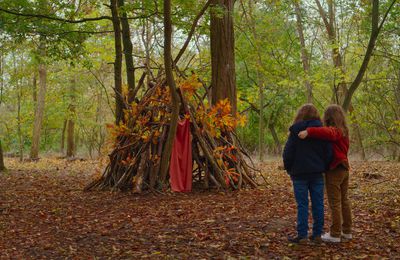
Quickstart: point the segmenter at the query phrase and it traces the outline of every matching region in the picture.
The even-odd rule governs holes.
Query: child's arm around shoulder
[[[306,129],[308,137],[315,138],[330,141],[336,141],[342,138],[343,136],[342,132],[339,128],[333,127],[310,127]]]

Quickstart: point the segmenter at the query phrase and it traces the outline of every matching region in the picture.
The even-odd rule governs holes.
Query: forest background
[[[363,159],[383,159],[400,160],[400,5],[394,1],[357,1],[238,0],[234,2],[233,11],[236,73],[237,111],[247,116],[247,124],[237,130],[239,137],[247,148],[263,159],[279,156],[297,108],[304,103],[313,102],[321,113],[329,103],[346,103],[351,127],[351,154]],[[163,69],[163,1],[151,0],[126,1],[70,0],[61,1],[45,0],[31,1],[27,0],[1,1],[0,5],[0,143],[5,155],[33,159],[50,154],[96,158],[109,152],[107,123],[113,123],[118,114],[115,103],[116,91],[115,64],[115,27],[113,23],[113,10],[121,13],[121,29],[130,31],[131,49],[123,47],[123,59],[129,55],[133,62],[129,68],[122,62],[121,75],[131,72],[132,77],[120,76],[122,94],[127,94],[129,84],[138,85],[144,82],[145,87],[138,89],[137,97],[141,96],[146,88]],[[195,73],[208,90],[211,83],[210,36],[210,1],[196,1],[176,0],[172,4],[172,18],[173,30],[172,51],[175,58],[190,33],[192,38],[177,65],[186,76]],[[363,68],[364,74],[349,101],[346,94]],[[374,29],[379,29],[374,45],[369,47]],[[368,67],[363,66],[370,47],[374,49],[367,63]],[[192,20],[198,22],[193,31]]]

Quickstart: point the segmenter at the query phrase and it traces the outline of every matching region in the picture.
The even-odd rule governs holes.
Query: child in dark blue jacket
[[[308,193],[310,193],[312,207],[313,225],[313,230],[311,239],[319,243],[324,223],[324,185],[323,174],[328,168],[333,155],[332,146],[329,142],[316,139],[307,139],[303,140],[298,137],[298,133],[308,127],[321,127],[322,125],[319,114],[315,106],[311,104],[304,104],[298,111],[293,124],[289,129],[290,133],[284,149],[283,156],[284,167],[292,179],[295,198],[297,205],[297,237],[289,237],[289,242],[302,243],[307,242],[308,234],[308,206],[309,204]]]

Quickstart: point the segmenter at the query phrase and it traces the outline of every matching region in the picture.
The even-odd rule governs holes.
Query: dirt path
[[[82,188],[95,174],[96,162],[68,162],[61,160],[45,159],[36,164],[30,163],[19,164],[14,161],[7,161],[10,169],[9,173],[0,177],[0,259],[7,259],[136,259],[140,258],[163,259],[221,259],[250,258],[281,259],[285,257],[307,259],[341,259],[352,258],[365,259],[400,258],[400,164],[385,162],[353,163],[351,186],[355,227],[354,232],[355,240],[338,245],[315,245],[296,246],[288,243],[286,237],[295,231],[295,207],[289,179],[284,172],[278,169],[278,163],[269,163],[261,166],[270,184],[261,190],[247,190],[228,194],[213,192],[196,192],[189,194],[168,194],[164,196],[101,192],[82,193]],[[329,225],[328,213],[325,227]]]

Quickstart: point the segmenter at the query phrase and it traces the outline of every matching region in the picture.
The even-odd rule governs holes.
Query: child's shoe
[[[343,233],[342,231],[341,235],[342,237],[348,240],[351,240],[352,238],[352,234],[351,233],[349,234]]]
[[[317,244],[321,244],[323,242],[321,236],[310,236],[310,238],[309,238],[312,243]]]
[[[321,236],[321,238],[324,242],[337,243],[341,242],[341,238],[339,237],[332,237],[329,232]]]
[[[288,241],[292,243],[301,244],[307,244],[308,239],[305,237],[301,237],[297,236],[295,237],[288,237]]]

